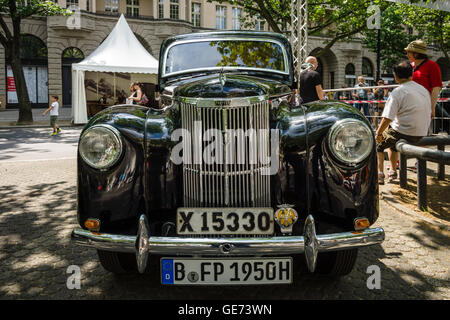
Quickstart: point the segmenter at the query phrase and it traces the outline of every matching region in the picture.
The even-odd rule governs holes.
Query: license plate
[[[274,233],[273,208],[179,208],[177,211],[177,233],[181,235],[199,235],[216,234],[230,235],[243,234],[266,235],[270,235]]]
[[[173,258],[161,258],[161,283],[167,285],[247,285],[270,284],[287,284],[292,283],[292,276],[293,262],[291,257],[281,258],[231,258],[221,259]]]

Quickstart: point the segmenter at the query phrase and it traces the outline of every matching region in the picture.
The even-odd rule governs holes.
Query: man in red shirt
[[[431,98],[431,118],[433,119],[435,115],[435,109],[439,93],[442,88],[441,72],[437,63],[429,59],[426,51],[427,47],[425,42],[421,40],[415,40],[410,43],[405,50],[413,68],[414,73],[413,74],[412,80],[422,85],[429,91]]]

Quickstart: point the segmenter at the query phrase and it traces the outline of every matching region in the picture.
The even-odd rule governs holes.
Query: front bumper
[[[108,251],[136,253],[139,271],[144,272],[149,254],[164,255],[213,256],[241,256],[282,255],[305,254],[308,267],[310,271],[314,271],[318,252],[334,251],[368,246],[381,243],[384,239],[384,230],[380,228],[367,229],[357,232],[350,232],[316,235],[314,219],[311,215],[306,218],[304,236],[291,236],[260,238],[191,238],[169,237],[155,237],[150,235],[147,221],[145,215],[141,215],[137,236],[131,236],[97,233],[78,228],[73,230],[71,238],[75,244]]]

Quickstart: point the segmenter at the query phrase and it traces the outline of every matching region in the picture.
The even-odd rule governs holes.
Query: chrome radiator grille
[[[180,103],[183,129],[190,133],[190,139],[183,139],[183,151],[192,150],[186,159],[190,159],[183,166],[184,202],[185,207],[265,207],[270,206],[270,176],[262,174],[263,170],[268,170],[270,163],[261,159],[269,156],[269,104],[267,100],[252,103],[246,99],[219,101],[211,99],[207,101],[185,101]],[[214,144],[217,138],[208,134],[208,129],[216,129],[215,132],[220,132],[224,143]],[[227,132],[234,133],[232,140],[228,139]],[[204,157],[205,150],[212,156]],[[255,135],[247,134],[254,131]],[[213,144],[214,151],[210,151]],[[218,160],[222,155],[222,161]],[[207,141],[203,141],[206,136]],[[214,156],[215,160],[211,161]]]

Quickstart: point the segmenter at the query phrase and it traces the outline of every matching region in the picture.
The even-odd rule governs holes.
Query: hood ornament
[[[222,68],[219,75],[219,81],[222,87],[225,85],[226,81],[226,75],[224,73],[224,69]]]

